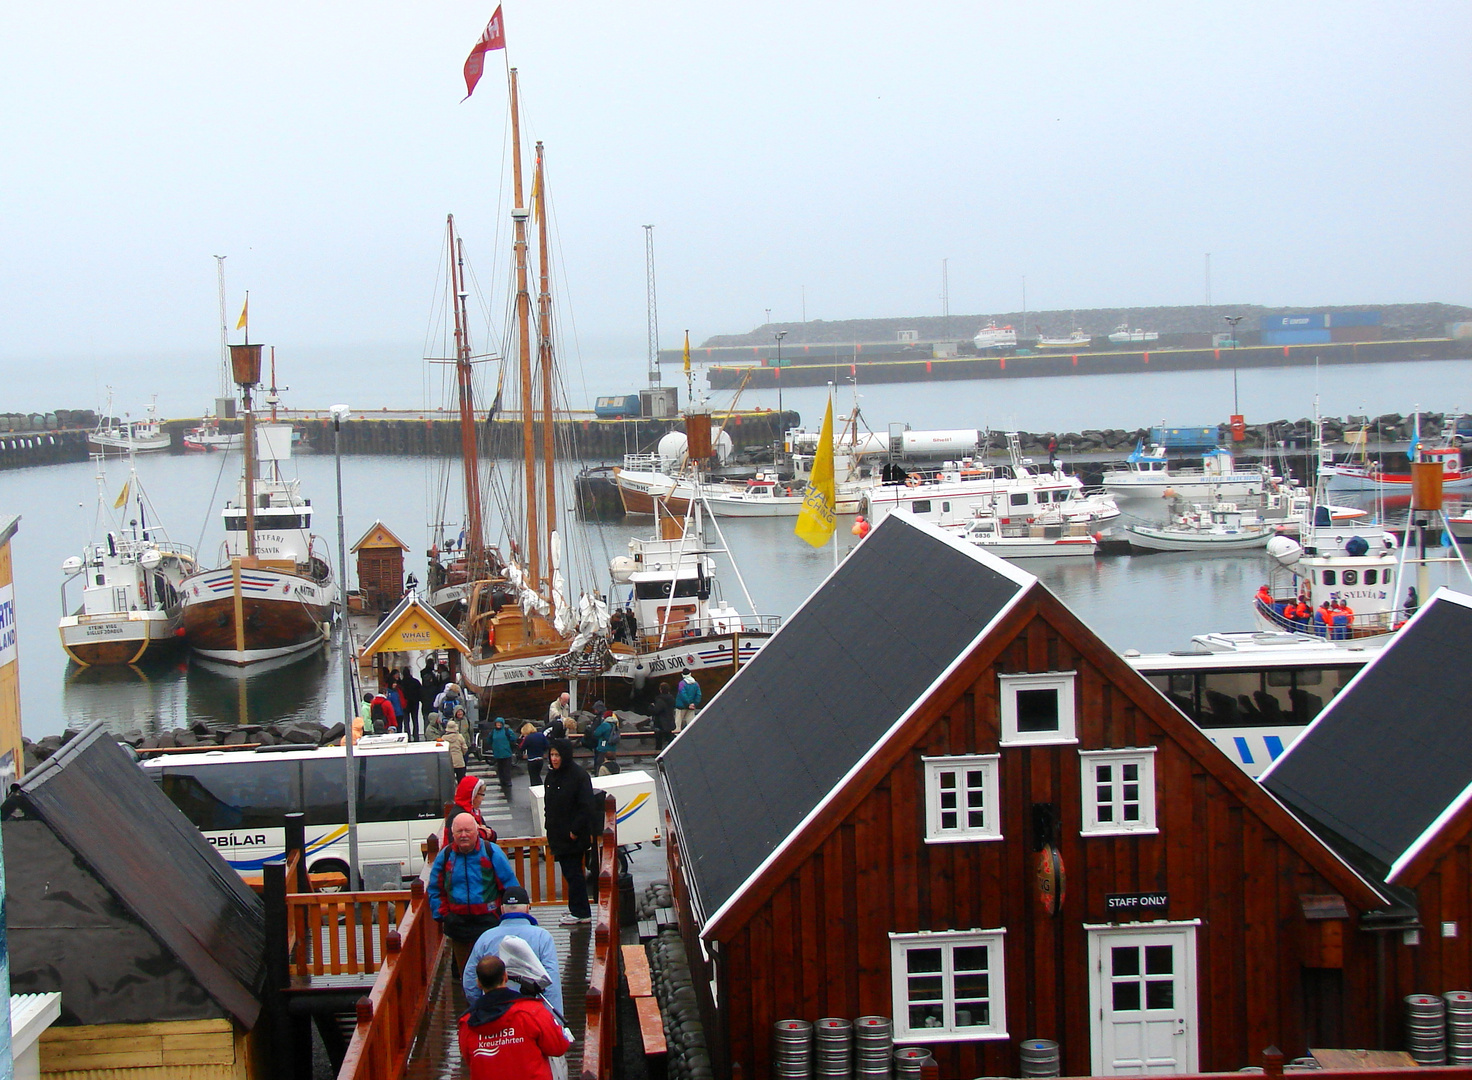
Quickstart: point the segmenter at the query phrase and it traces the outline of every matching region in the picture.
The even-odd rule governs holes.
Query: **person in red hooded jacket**
[[[497,839],[497,832],[485,822],[480,809],[487,790],[487,785],[484,779],[468,775],[457,783],[454,803],[446,814],[443,833],[441,837],[442,846],[449,841],[449,835],[454,819],[462,813],[468,813],[476,820],[482,839],[494,843]]]
[[[548,1059],[564,1055],[571,1045],[562,1026],[541,999],[524,996],[508,988],[505,964],[499,956],[492,954],[481,959],[476,966],[476,981],[483,993],[476,1005],[459,1018],[458,1037],[462,1060],[468,1064],[471,1080],[551,1080],[552,1072]]]

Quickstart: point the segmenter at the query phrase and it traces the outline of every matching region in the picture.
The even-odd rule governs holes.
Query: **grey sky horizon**
[[[532,4],[506,2],[507,58],[521,71],[525,144],[546,140],[562,348],[593,393],[626,392],[642,374],[645,349],[644,224],[654,223],[662,347],[778,321],[941,314],[941,260],[947,260],[952,314],[1017,310],[1025,277],[1029,310],[1195,304],[1205,300],[1204,253],[1211,252],[1213,302],[1303,305],[1472,300],[1472,223],[1463,207],[1472,163],[1471,4],[1081,3],[749,4],[724,9],[647,2]],[[230,326],[250,289],[252,339],[276,345],[283,359],[330,358],[332,369],[298,381],[320,392],[345,380],[366,406],[417,398],[439,295],[445,214],[454,212],[495,330],[475,319],[477,345],[498,348],[509,259],[505,59],[493,52],[476,95],[465,103],[461,64],[496,6],[493,2],[296,4],[267,0],[250,6],[37,4],[10,10],[0,64],[6,168],[0,171],[0,370],[11,385],[0,408],[94,404],[95,383],[115,366],[134,412],[150,393],[204,402],[214,392],[219,338],[214,255],[225,255]],[[372,356],[375,386],[358,384],[351,357]]]

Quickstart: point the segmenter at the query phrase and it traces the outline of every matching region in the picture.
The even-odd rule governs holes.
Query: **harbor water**
[[[304,717],[335,723],[344,715],[338,658],[331,648],[243,671],[177,653],[169,660],[142,668],[82,669],[70,664],[60,647],[55,624],[62,613],[62,561],[93,538],[97,504],[95,469],[91,462],[0,472],[0,515],[22,515],[13,549],[24,731],[32,740],[101,719],[118,732],[168,730],[201,720],[212,725]],[[1251,596],[1265,579],[1265,554],[1256,551],[1203,557],[1193,553],[1101,557],[1094,560],[1026,560],[1020,565],[1040,578],[1112,647],[1161,652],[1186,646],[1192,634],[1252,628]],[[405,566],[423,580],[428,521],[434,520],[442,489],[456,490],[457,462],[441,459],[346,456],[343,460],[345,530],[349,546],[380,519],[411,547]],[[739,566],[740,577],[721,559],[720,590],[727,599],[746,610],[747,596],[758,613],[790,616],[834,568],[833,549],[814,550],[794,537],[792,519],[722,519],[717,523]],[[138,459],[138,472],[160,523],[174,541],[195,546],[205,566],[216,565],[223,536],[220,508],[238,484],[238,455],[158,455]],[[626,552],[629,538],[648,535],[651,521],[581,522],[564,508],[568,575],[572,586],[608,590],[607,561]],[[291,462],[314,509],[313,528],[336,563],[337,544],[334,463],[332,455],[306,455]],[[917,426],[967,426],[959,416],[937,416],[934,389],[904,409]],[[1017,419],[1033,429],[1098,426],[1050,421],[1033,406]],[[127,477],[124,464],[108,462],[106,485],[109,506]],[[1467,364],[1397,365],[1398,374],[1422,366],[1451,375]],[[783,404],[819,419],[811,401]],[[854,541],[841,518],[839,553]],[[1309,411],[1309,404],[1275,411],[1285,415]],[[1398,403],[1365,411],[1410,411]],[[984,426],[974,402],[969,426]],[[1390,517],[1404,517],[1404,504],[1387,508]],[[927,567],[910,567],[902,572],[924,574]],[[491,532],[500,530],[493,511]]]

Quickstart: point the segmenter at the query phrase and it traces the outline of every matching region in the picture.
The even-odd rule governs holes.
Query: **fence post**
[[[1280,1049],[1275,1046],[1270,1046],[1263,1051],[1263,1071],[1266,1076],[1282,1079],[1284,1071],[1284,1055]]]
[[[266,1004],[271,1027],[270,1049],[274,1075],[286,1080],[306,1080],[312,1075],[310,1018],[292,1016],[287,1006],[286,991],[290,982],[289,931],[289,911],[287,903],[286,863],[283,857],[267,861],[263,866],[263,902],[265,918],[265,957],[267,977]]]
[[[299,853],[296,881],[292,883],[292,892],[309,892],[310,888],[305,853],[305,814],[301,812],[292,812],[284,815],[285,843],[284,854],[289,857],[293,852]]]

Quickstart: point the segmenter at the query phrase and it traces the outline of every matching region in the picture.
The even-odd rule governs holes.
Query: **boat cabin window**
[[[1028,504],[1029,500],[1029,493],[1023,492],[1021,493],[1012,493],[1010,496],[1010,504],[1013,506],[1024,506]]]
[[[1385,568],[1382,572],[1381,579],[1382,584],[1387,585],[1387,586],[1392,584],[1393,574],[1393,570],[1389,568]]]
[[[635,582],[635,598],[641,600],[663,600],[671,596],[669,583],[660,581]],[[702,593],[702,581],[698,578],[683,578],[676,582],[673,597],[699,597]]]
[[[1336,571],[1330,569],[1326,569],[1321,572],[1321,583],[1327,586],[1332,586],[1337,584],[1337,576]]]
[[[1053,502],[1058,503],[1067,501],[1070,497],[1071,493],[1071,489],[1060,489],[1053,492]]]
[[[927,514],[931,512],[931,500],[916,500],[912,505],[911,509],[913,513],[920,514]]]
[[[941,513],[949,513],[951,510],[951,505],[949,501],[943,501],[941,504]]]
[[[1364,583],[1367,585],[1377,585],[1378,575],[1377,569],[1367,569],[1364,573]]]
[[[1342,574],[1342,585],[1349,586],[1358,584],[1358,571],[1351,569],[1345,569]]]

